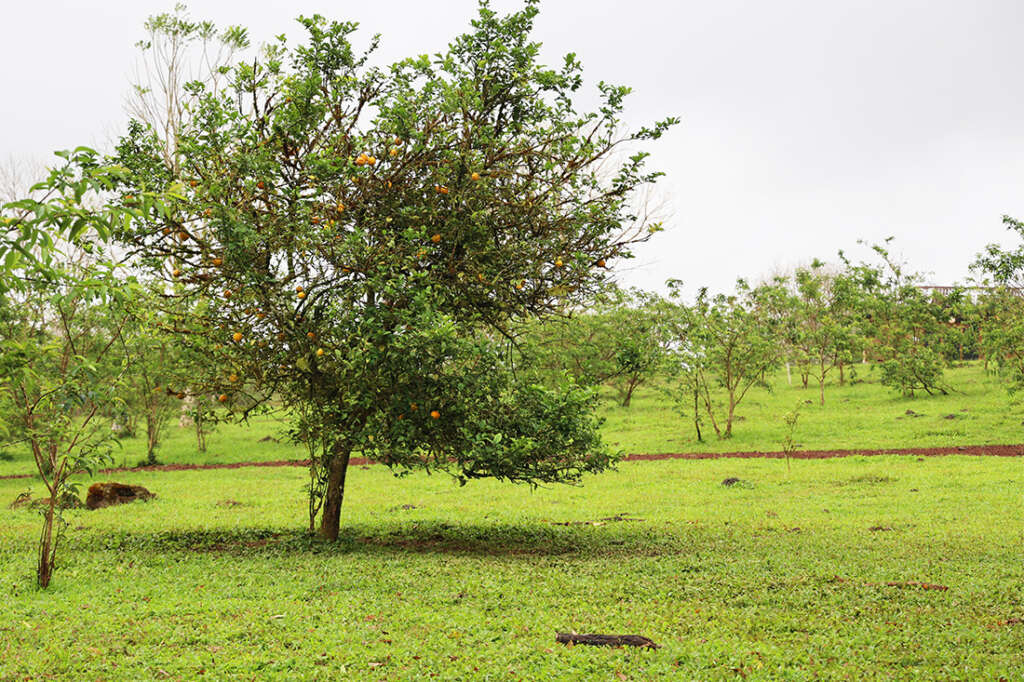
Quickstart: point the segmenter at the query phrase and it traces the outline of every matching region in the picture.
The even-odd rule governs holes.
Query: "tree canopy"
[[[221,370],[206,381],[224,404],[245,412],[274,395],[301,417],[297,433],[315,448],[313,511],[323,497],[321,534],[336,538],[347,461],[354,450],[400,470],[422,467],[449,471],[461,481],[488,476],[533,483],[577,480],[583,472],[604,470],[614,459],[597,437],[591,392],[571,384],[548,388],[521,380],[510,350],[522,322],[586,304],[608,278],[608,265],[659,228],[633,207],[636,190],[656,180],[635,144],[660,137],[675,119],[625,133],[619,119],[628,88],[599,83],[600,108],[579,112],[574,99],[583,82],[580,63],[571,53],[557,70],[538,63],[539,45],[530,39],[537,4],[529,1],[521,11],[500,17],[483,2],[469,32],[456,38],[444,53],[407,59],[385,68],[370,65],[370,51],[360,53],[352,43],[356,25],[315,16],[300,18],[308,38],[294,47],[282,36],[255,59],[234,66],[230,83],[213,92],[201,80],[188,83],[190,105],[175,130],[177,157],[169,164],[166,141],[155,128],[136,121],[118,145],[116,162],[128,170],[118,201],[129,208],[151,193],[181,195],[163,211],[144,211],[116,236],[139,267],[163,285],[171,329],[184,345],[212,354]]]

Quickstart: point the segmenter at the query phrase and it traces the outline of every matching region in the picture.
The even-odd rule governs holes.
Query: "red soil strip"
[[[925,457],[956,455],[1009,457],[1024,457],[1024,444],[1010,445],[957,446],[942,447],[828,450],[804,450],[792,452],[789,456],[794,459],[824,459],[857,456],[901,455]],[[98,471],[104,474],[125,472],[224,469],[234,469],[246,467],[262,467],[309,466],[309,460],[281,460],[275,461],[208,464],[172,464],[136,467],[109,468]],[[696,460],[723,459],[783,459],[787,455],[783,452],[747,451],[747,452],[630,454],[623,457],[623,461],[648,461],[673,459]],[[352,457],[349,466],[365,466],[375,463],[368,459]],[[32,478],[35,474],[16,474],[12,475],[0,475],[0,480]]]

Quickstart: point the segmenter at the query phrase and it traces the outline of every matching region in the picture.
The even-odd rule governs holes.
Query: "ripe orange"
[[[318,348],[316,352],[316,355],[319,357],[324,355],[325,353],[324,349],[322,348]]]
[[[219,402],[224,403],[226,403],[229,397],[225,394],[221,394],[218,398]]]
[[[298,292],[297,296],[300,300],[305,298],[306,297],[306,293],[301,291],[299,292]]]
[[[319,224],[320,222],[320,218],[317,216],[313,216],[311,220],[314,225]]]
[[[394,144],[399,146],[403,144],[403,140],[400,138],[396,137],[394,140]]]
[[[345,209],[345,205],[343,203],[339,202],[336,208],[338,213],[342,213]]]
[[[228,289],[223,292],[224,299],[225,298],[230,298],[232,295],[232,291]]]
[[[313,332],[311,331],[307,333],[307,338],[311,339],[311,340],[316,338],[316,334]]]
[[[184,231],[180,231],[177,236],[180,241],[184,241],[188,239],[189,237],[188,233]]]
[[[435,234],[431,237],[431,241],[434,243],[439,243],[441,239],[441,235],[439,234]]]
[[[259,181],[256,186],[260,189],[264,189],[265,185],[263,181]]]
[[[430,413],[431,418],[435,419],[439,419],[441,415],[439,411],[437,410],[432,410]]]
[[[206,209],[205,209],[203,213],[205,217],[209,217],[212,216],[212,209],[208,208]]]
[[[555,262],[556,267],[561,267],[563,266],[563,262],[559,257]]]
[[[393,148],[389,151],[389,155],[393,157],[397,156],[399,152],[397,148]]]
[[[237,382],[238,378],[237,374],[234,374],[234,373],[229,376],[229,380],[232,382]]]
[[[372,156],[368,156],[370,157],[367,157],[367,163],[370,165],[374,165],[376,162],[376,158]]]
[[[522,290],[524,288],[524,284],[522,282],[515,284],[515,288],[518,290]]]
[[[477,172],[473,172],[471,176],[472,181],[477,181],[481,179],[481,175]]]
[[[191,187],[195,187],[199,184],[198,183],[197,181],[193,179],[194,180],[190,180],[190,185]]]
[[[171,228],[167,227],[162,228],[162,232],[164,235],[168,235],[172,232]]]
[[[256,314],[259,319],[264,319],[266,316],[266,314],[262,312],[260,312]]]
[[[435,189],[437,193],[443,194],[447,194],[449,190],[448,189],[448,188],[442,185],[435,185]]]
[[[179,399],[184,399],[185,397],[185,393],[181,392],[180,392],[176,394],[176,397]]]
[[[212,260],[212,264],[217,267],[221,266],[223,262],[222,258],[217,257]]]
[[[177,278],[178,277],[181,275],[181,271],[178,269],[174,269],[172,273],[173,277]]]
[[[599,259],[596,264],[597,266],[602,268],[606,266],[606,261],[603,259]]]
[[[237,342],[241,342],[243,338],[243,334],[240,332],[235,332],[232,336],[233,341]]]
[[[303,291],[303,287],[301,285],[296,287],[296,292],[301,292]]]

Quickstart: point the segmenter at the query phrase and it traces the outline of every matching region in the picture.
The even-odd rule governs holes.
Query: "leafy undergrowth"
[[[305,511],[301,468],[135,473],[117,476],[157,492],[156,501],[92,512],[70,511],[71,526],[52,589],[41,593],[32,586],[33,544],[40,520],[33,512],[5,509],[26,482],[0,481],[0,679],[56,677],[82,679],[271,679],[626,679],[997,678],[1024,670],[1024,571],[1019,552],[1024,540],[1024,465],[1019,459],[883,457],[796,462],[790,474],[782,461],[664,461],[621,464],[619,471],[587,479],[585,487],[524,488],[483,481],[459,488],[446,478],[417,475],[397,481],[381,467],[351,470],[341,541],[325,545],[301,532]],[[655,651],[558,646],[555,632],[571,631],[646,635],[663,647]]]

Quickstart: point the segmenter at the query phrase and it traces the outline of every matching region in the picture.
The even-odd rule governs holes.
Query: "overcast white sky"
[[[1004,212],[1024,218],[1024,95],[1020,70],[1024,4],[1018,0],[679,0],[545,0],[535,33],[550,64],[571,50],[582,58],[585,77],[633,86],[627,119],[635,125],[677,114],[684,122],[653,148],[653,165],[667,172],[660,189],[670,202],[666,232],[656,236],[622,272],[625,283],[656,289],[669,276],[716,290],[728,289],[737,276],[753,278],[817,257],[832,259],[839,248],[860,255],[855,240],[896,236],[896,250],[937,284],[963,279],[973,255],[989,242],[1014,243],[999,222]],[[173,0],[0,0],[5,45],[0,70],[0,158],[45,159],[51,151],[83,144],[103,147],[125,125],[124,100],[146,16],[173,8]],[[360,22],[365,34],[383,33],[381,61],[440,50],[475,14],[476,0],[302,1],[207,0],[188,3],[193,17],[246,25],[255,43],[285,31],[298,39],[294,16],[313,13]],[[520,6],[513,0],[494,0],[499,11]]]

